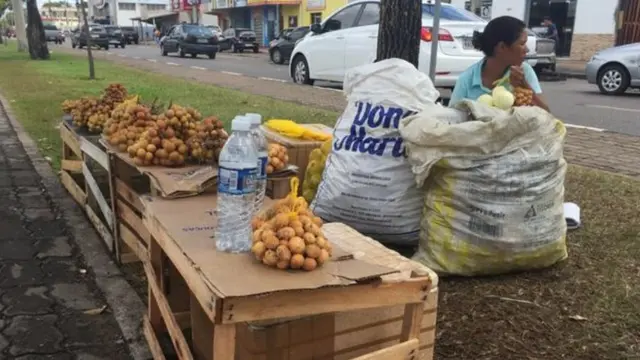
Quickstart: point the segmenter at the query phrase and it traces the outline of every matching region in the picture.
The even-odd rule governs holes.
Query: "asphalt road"
[[[548,82],[542,83],[545,98],[554,114],[560,119],[567,123],[579,126],[603,129],[640,136],[640,92],[630,92],[621,96],[605,96],[600,94],[596,86],[587,84],[584,80],[570,79],[566,81]],[[273,81],[286,82],[291,82],[287,65],[278,65],[271,63],[265,53],[256,54],[250,53],[236,54],[225,52],[218,54],[216,59],[212,60],[202,56],[194,59],[189,57],[181,58],[173,54],[165,57],[161,56],[158,46],[129,46],[124,49],[110,48],[111,56],[120,56],[166,64],[166,66],[183,67],[189,67],[223,72],[228,74],[241,75]],[[326,87],[339,88],[339,85],[328,83],[317,83],[316,85]],[[447,97],[448,93],[444,91],[442,96]],[[62,46],[71,46],[67,44]]]

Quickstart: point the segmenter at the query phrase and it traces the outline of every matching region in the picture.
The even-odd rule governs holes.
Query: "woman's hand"
[[[510,71],[510,82],[513,87],[520,87],[529,88],[528,84],[526,81],[524,73],[522,68],[518,66],[511,66]]]

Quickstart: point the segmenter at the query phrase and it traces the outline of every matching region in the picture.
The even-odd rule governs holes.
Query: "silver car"
[[[597,84],[601,93],[609,95],[616,94],[621,94],[630,88],[640,88],[640,43],[631,44],[607,49],[595,54],[589,61],[586,66],[586,75],[587,79],[590,84]]]

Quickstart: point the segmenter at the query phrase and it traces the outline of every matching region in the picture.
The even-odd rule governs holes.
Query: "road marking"
[[[156,62],[158,61],[155,59],[146,59],[147,61],[155,63]]]
[[[135,59],[142,59],[140,57],[136,56],[132,57]]]
[[[190,66],[190,68],[200,70],[207,70],[206,68],[197,66]]]
[[[564,123],[565,127],[570,128],[582,129],[587,130],[599,132],[603,132],[607,130],[604,129],[593,127],[578,125]]]
[[[127,57],[127,55],[122,54],[118,54],[119,57]]]
[[[239,76],[243,76],[243,74],[235,72],[224,71],[220,71],[223,73],[228,75]]]
[[[617,107],[602,105],[588,104],[583,105],[586,107],[605,109],[628,112],[640,113],[640,109],[633,109]]]
[[[176,63],[170,62],[166,62],[167,65],[174,66],[179,66],[181,65]]]
[[[114,54],[112,52],[107,52],[106,54],[110,55]]]
[[[313,87],[318,89],[327,90],[331,91],[338,92],[342,93],[344,91],[340,89],[329,88],[317,86],[313,86]]]
[[[267,77],[260,77],[258,78],[262,80],[273,81],[286,83],[288,81],[286,80],[273,78]]]

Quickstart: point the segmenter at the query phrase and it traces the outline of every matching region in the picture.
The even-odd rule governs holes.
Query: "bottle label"
[[[267,176],[266,168],[268,163],[268,156],[262,156],[258,158],[258,171],[257,178],[260,179],[265,179]]]
[[[233,169],[220,167],[218,173],[218,192],[236,195],[252,194],[256,189],[256,183],[255,183],[257,172],[257,168],[239,169]]]

